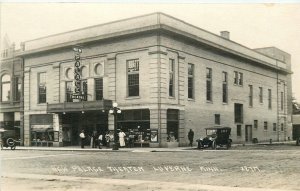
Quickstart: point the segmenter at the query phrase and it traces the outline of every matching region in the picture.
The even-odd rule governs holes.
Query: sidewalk
[[[56,147],[51,147],[33,146],[29,147],[25,146],[18,146],[17,145],[16,150],[30,150],[51,151],[74,151],[103,152],[186,152],[197,151],[201,151],[202,149],[198,150],[196,146],[190,147],[184,147],[164,148],[154,148],[144,147],[124,148],[119,148],[119,150],[112,150],[112,148],[110,148],[102,147],[102,149],[96,148],[90,148],[89,146],[85,146],[83,150],[80,146],[76,146]],[[241,144],[232,144],[232,147],[254,146],[267,145],[276,145],[291,144],[295,144],[295,141],[286,141],[284,142],[272,142],[272,144],[269,143],[271,142],[263,142],[255,144],[251,143]],[[11,148],[7,148],[5,149],[9,149]]]

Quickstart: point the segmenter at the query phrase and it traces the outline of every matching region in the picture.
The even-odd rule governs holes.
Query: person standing
[[[193,143],[194,133],[192,129],[191,128],[188,134],[188,138],[190,142],[189,144],[192,148]]]
[[[98,143],[99,149],[101,149],[101,145],[103,140],[103,136],[101,132],[98,138]]]
[[[81,148],[84,148],[84,144],[85,138],[84,130],[82,130],[79,136],[80,136],[81,142]]]
[[[124,147],[125,145],[125,138],[126,134],[121,130],[119,133],[119,135],[120,147]]]

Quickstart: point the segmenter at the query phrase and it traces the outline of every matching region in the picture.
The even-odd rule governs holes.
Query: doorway
[[[248,142],[252,141],[252,125],[246,125],[245,128],[245,141]]]

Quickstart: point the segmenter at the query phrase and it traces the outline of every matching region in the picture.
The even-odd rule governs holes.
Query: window
[[[179,110],[172,109],[168,109],[167,112],[167,127],[168,141],[172,142],[173,141],[178,141],[179,137]],[[171,138],[172,137],[174,138]]]
[[[220,119],[221,121],[220,116],[220,114],[215,114],[215,123],[216,125],[220,125],[221,124]]]
[[[87,80],[81,80],[81,90],[83,95],[85,95],[83,100],[81,101],[87,101],[88,89],[88,87]]]
[[[235,71],[234,74],[234,84],[242,86],[243,84],[243,74],[240,72]]]
[[[235,119],[235,123],[243,123],[243,106],[244,105],[235,103],[234,108]]]
[[[285,93],[281,92],[281,110],[285,109],[284,108],[284,94]]]
[[[175,63],[174,59],[169,59],[169,96],[174,97],[174,76],[175,72],[174,70],[175,66],[174,68]]]
[[[72,89],[73,91],[73,82],[71,81],[67,82],[66,83],[66,90],[65,88],[66,95],[66,102],[73,102],[72,96],[73,92]]]
[[[271,109],[272,107],[272,96],[271,89],[268,89],[268,108]]]
[[[194,97],[194,65],[192,64],[188,64],[188,98],[193,99]]]
[[[14,89],[15,87],[15,101],[20,101],[22,90],[21,91],[22,86],[21,81],[19,77],[16,77],[14,83],[15,81]]]
[[[206,100],[208,101],[212,101],[212,69],[210,68],[206,68]]]
[[[241,134],[241,125],[237,125],[237,136],[241,136],[242,132]]]
[[[285,124],[281,123],[281,131],[284,131],[284,125]]]
[[[46,103],[46,73],[39,73],[38,76],[38,103]]]
[[[258,127],[258,120],[254,120],[254,128],[257,129]]]
[[[127,60],[127,65],[128,83],[128,96],[139,96],[139,60],[137,59],[133,59],[135,60]]]
[[[95,79],[95,92],[96,100],[102,100],[103,98],[103,79],[101,78],[97,78],[99,79]]]
[[[228,87],[227,82],[228,84],[227,72],[222,72],[223,81],[222,88],[222,99],[223,103],[228,103]]]
[[[265,121],[264,124],[264,130],[268,130],[268,122]]]
[[[261,87],[259,87],[259,103],[263,103],[263,88]]]
[[[273,131],[276,131],[276,123],[273,123]]]
[[[249,106],[252,107],[253,105],[253,86],[251,85],[249,85]]]
[[[6,74],[2,76],[1,81],[1,99],[2,97],[1,101],[10,101],[11,84],[11,80],[10,75]]]

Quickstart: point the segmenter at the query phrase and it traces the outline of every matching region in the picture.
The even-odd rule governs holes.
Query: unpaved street
[[[241,190],[261,188],[260,190],[274,189],[281,190],[300,190],[300,147],[290,145],[272,146],[265,146],[262,145],[253,147],[237,147],[230,150],[193,150],[182,152],[142,152],[142,150],[137,150],[137,152],[77,152],[66,151],[62,152],[58,151],[23,151],[19,150],[13,151],[7,150],[1,151],[1,171],[2,175],[1,186],[1,191],[21,189],[22,190]]]

